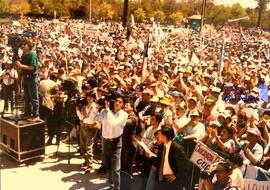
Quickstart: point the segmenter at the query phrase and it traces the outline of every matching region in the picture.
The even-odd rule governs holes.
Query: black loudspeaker
[[[31,159],[44,156],[45,154],[45,126],[44,121],[30,122],[25,119],[20,119],[16,125],[15,123],[15,119],[11,118],[0,118],[0,148],[8,155],[19,162],[22,162]]]

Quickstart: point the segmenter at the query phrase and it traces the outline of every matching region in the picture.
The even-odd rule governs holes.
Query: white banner
[[[270,182],[268,181],[257,181],[253,179],[244,179],[244,190],[270,190]]]
[[[200,142],[199,141],[195,148],[191,156],[190,160],[202,170],[204,170],[205,171],[209,169],[210,165],[221,160],[222,160],[222,156],[221,158],[219,155],[209,148],[204,144]]]

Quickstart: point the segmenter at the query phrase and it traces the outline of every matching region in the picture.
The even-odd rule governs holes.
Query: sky
[[[240,5],[242,5],[244,7],[248,7],[255,8],[257,6],[257,2],[254,0],[216,0],[214,1],[218,4],[231,5],[236,3],[240,3]]]

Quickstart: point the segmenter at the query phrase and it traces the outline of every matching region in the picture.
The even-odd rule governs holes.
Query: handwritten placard
[[[252,179],[244,179],[244,190],[270,190],[270,182],[268,181],[259,181]]]
[[[219,155],[209,148],[204,144],[200,142],[199,141],[195,148],[191,156],[190,160],[202,170],[208,170],[211,164],[212,165],[214,163],[219,161],[222,160],[222,156],[221,158]]]

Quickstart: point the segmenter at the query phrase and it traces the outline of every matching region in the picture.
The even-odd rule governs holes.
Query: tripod
[[[69,137],[68,144],[68,164],[70,164],[71,156],[71,146],[72,146],[78,150],[78,148],[72,145],[71,142],[71,132],[74,127],[76,129],[78,145],[80,143],[79,140],[79,135],[77,126],[78,126],[77,122],[78,118],[76,116],[75,109],[75,105],[74,107],[73,102],[68,99],[65,104],[64,111],[63,109],[64,115],[64,122],[65,126],[69,126],[68,129],[68,139]],[[59,152],[60,142],[57,146],[56,156]]]

